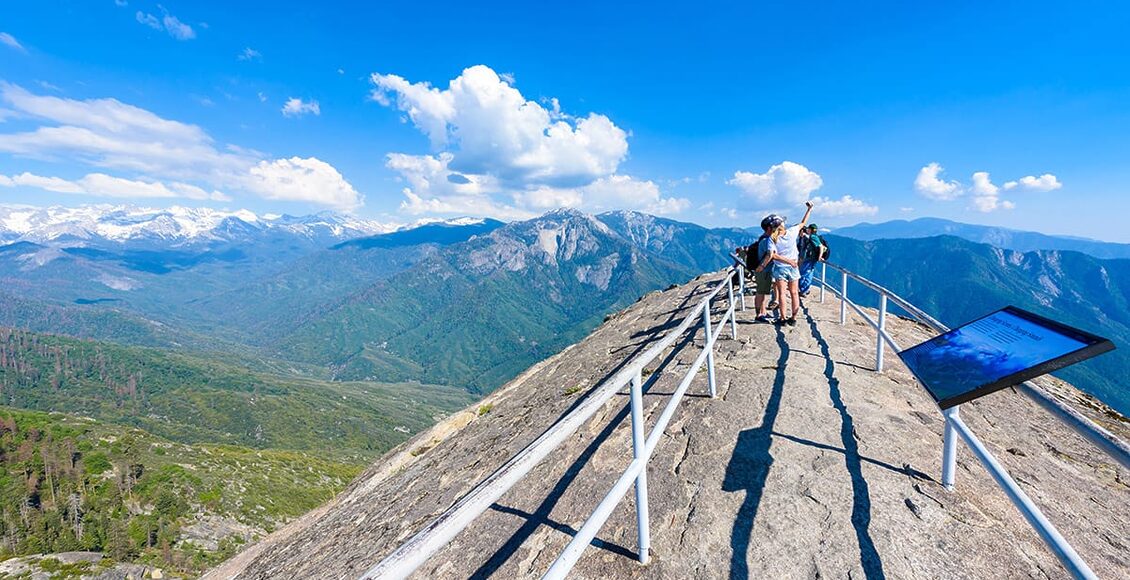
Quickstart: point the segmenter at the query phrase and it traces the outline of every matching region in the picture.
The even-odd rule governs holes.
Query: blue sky
[[[803,199],[817,199],[816,219],[829,226],[925,216],[1130,242],[1130,227],[1097,227],[1130,209],[1125,183],[1130,182],[1130,9],[1113,4],[1016,2],[921,5],[917,3],[714,3],[424,4],[243,3],[45,0],[32,3],[5,2],[0,28],[0,203],[194,205],[295,213],[335,208],[390,222],[469,213],[515,219],[565,205],[595,211],[629,207],[708,225],[749,225],[770,209],[799,214]]]

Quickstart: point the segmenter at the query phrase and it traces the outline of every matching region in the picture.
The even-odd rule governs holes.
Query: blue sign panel
[[[1111,341],[1039,316],[1021,309],[1010,306],[1000,310],[900,352],[899,356],[942,408],[948,408],[1114,349]]]

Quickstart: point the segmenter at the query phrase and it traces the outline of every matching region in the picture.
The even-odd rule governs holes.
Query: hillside
[[[1130,259],[1130,244],[1105,242],[1077,237],[1048,235],[1036,232],[1022,231],[1005,228],[961,223],[943,219],[926,217],[913,220],[895,220],[876,224],[864,223],[834,230],[833,234],[861,240],[921,238],[945,235],[958,237],[972,242],[987,244],[999,248],[1025,252],[1041,250],[1056,250],[1080,252],[1102,259]]]
[[[951,236],[916,239],[877,240],[865,242],[830,235],[834,261],[885,286],[952,327],[1007,305],[1013,304],[1109,338],[1118,346],[1116,351],[1056,373],[1083,390],[1097,396],[1126,415],[1130,415],[1130,396],[1121,379],[1130,369],[1130,260],[1101,260],[1078,252],[1052,251],[1018,252],[975,243]],[[873,306],[876,300],[870,291],[859,290],[852,297]]]
[[[531,364],[571,344],[595,327],[606,313],[617,310],[647,292],[693,276],[692,268],[657,257],[629,242],[594,217],[564,209],[529,221],[512,223],[462,243],[450,245],[408,269],[342,300],[340,305],[299,328],[279,343],[279,356],[329,365],[337,370],[337,378],[399,380],[414,376],[426,382],[457,385],[476,392],[489,391]],[[491,341],[477,339],[489,328]]]
[[[739,340],[722,333],[717,355],[718,398],[706,397],[705,373],[698,374],[657,448],[648,470],[652,561],[643,567],[635,560],[636,521],[630,492],[569,575],[576,578],[863,577],[930,578],[1064,575],[1056,559],[966,449],[959,455],[957,488],[951,493],[938,485],[943,424],[936,406],[893,356],[885,374],[873,373],[875,333],[857,317],[839,326],[837,303],[811,301],[801,324],[794,328],[752,323],[753,309],[739,313]],[[209,572],[206,578],[358,578],[580,403],[593,389],[682,320],[717,274],[662,293],[654,293],[612,317],[581,342],[531,368],[481,402],[411,440],[372,465],[339,497]],[[632,459],[626,396],[617,396],[411,577],[540,578]],[[1130,566],[1121,532],[1130,525],[1130,514],[1116,507],[1130,489],[1106,456],[1048,417],[1027,398],[1004,390],[963,406],[962,416],[1101,577],[1120,577]],[[686,349],[666,355],[645,369],[645,422],[652,425],[703,343],[700,329],[685,337]],[[1051,393],[1123,436],[1130,434],[1130,425],[1069,385],[1050,380]],[[898,318],[888,318],[889,329],[900,343],[912,344],[931,335],[925,328]]]
[[[76,413],[103,421],[141,428],[172,440],[187,443],[235,444],[259,448],[314,450],[336,457],[366,458],[378,454],[432,424],[436,418],[465,405],[472,399],[460,389],[417,384],[327,382],[257,373],[213,359],[202,359],[176,352],[52,336],[0,327],[0,400],[11,406],[37,410]]]
[[[0,537],[0,557],[81,550],[104,553],[110,560],[100,564],[105,569],[112,561],[148,563],[161,569],[193,574],[233,553],[242,546],[335,496],[362,468],[309,453],[211,445],[184,445],[138,430],[59,413],[46,414],[0,407]]]

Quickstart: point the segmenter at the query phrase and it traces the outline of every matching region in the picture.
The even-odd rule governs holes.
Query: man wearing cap
[[[816,264],[823,258],[825,247],[818,233],[818,226],[810,223],[803,231],[799,246],[800,264],[799,296],[807,297],[811,287]]]

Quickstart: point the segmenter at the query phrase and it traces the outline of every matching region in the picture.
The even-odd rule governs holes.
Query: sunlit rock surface
[[[768,578],[845,577],[942,578],[1067,577],[1067,573],[968,450],[960,451],[956,490],[948,493],[939,485],[943,422],[938,409],[891,352],[884,374],[874,372],[875,332],[853,313],[841,327],[838,303],[829,295],[826,304],[811,298],[800,324],[791,328],[752,323],[752,307],[739,315],[739,339],[730,340],[728,328],[717,345],[718,399],[708,399],[705,372],[699,374],[657,448],[649,468],[653,560],[645,567],[635,562],[636,532],[633,495],[630,491],[571,574],[579,578]],[[654,293],[610,319],[583,341],[534,367],[483,401],[388,453],[338,497],[210,572],[208,578],[357,578],[575,406],[595,386],[676,325],[720,276],[711,275],[662,293]],[[418,578],[541,577],[630,461],[631,449],[626,395],[616,397],[498,503],[416,572]],[[1130,577],[1130,487],[1127,476],[1110,459],[1020,395],[1006,390],[962,407],[963,418],[1101,578]],[[645,414],[652,424],[703,343],[698,327],[686,349],[648,366]],[[1047,380],[1050,391],[1126,439],[1130,433],[1126,420],[1063,382]],[[916,323],[889,317],[889,329],[903,347],[932,335]],[[716,321],[725,301],[716,301]]]

